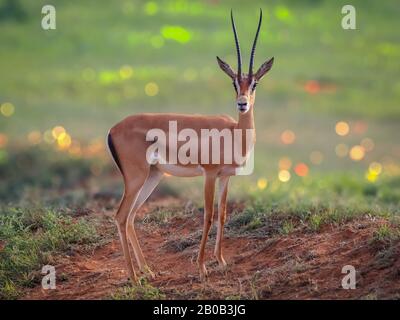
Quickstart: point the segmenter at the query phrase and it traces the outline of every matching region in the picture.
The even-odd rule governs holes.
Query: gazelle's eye
[[[253,82],[255,83],[252,85],[251,91],[254,92],[255,88],[256,90],[257,82]]]

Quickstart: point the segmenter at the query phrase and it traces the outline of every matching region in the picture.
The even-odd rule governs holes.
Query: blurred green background
[[[236,67],[235,47],[229,17],[230,8],[234,10],[246,70],[260,7],[265,12],[255,60],[256,67],[270,57],[276,57],[273,69],[258,86],[255,112],[257,135],[255,175],[236,178],[232,188],[257,195],[279,189],[290,194],[296,187],[319,194],[344,188],[367,195],[382,197],[392,204],[399,203],[400,145],[399,139],[400,107],[400,36],[398,32],[400,8],[396,0],[377,1],[367,0],[352,1],[357,13],[357,30],[345,30],[341,28],[342,8],[348,1],[225,1],[213,0],[195,1],[177,0],[155,1],[73,1],[55,0],[57,30],[41,29],[41,9],[48,1],[12,1],[0,0],[0,176],[5,183],[0,191],[1,197],[6,201],[12,193],[19,199],[29,186],[57,187],[76,183],[88,177],[95,177],[96,185],[104,183],[103,174],[113,170],[104,143],[108,129],[127,115],[142,112],[175,112],[216,114],[225,113],[235,117],[234,92],[230,80],[217,67],[216,54]],[[190,182],[184,182],[186,193],[191,195]],[[170,179],[172,183],[182,186],[182,180]],[[201,193],[196,182],[193,187]]]

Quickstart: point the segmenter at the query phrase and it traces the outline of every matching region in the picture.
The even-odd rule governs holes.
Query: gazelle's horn
[[[251,52],[249,68],[249,75],[252,75],[253,73],[253,69],[254,59],[256,47],[257,42],[260,29],[262,21],[262,11],[260,8],[260,14],[259,21],[258,25],[257,30],[253,44]]]
[[[239,79],[241,76],[241,72],[242,62],[240,48],[239,42],[237,34],[232,10],[231,11],[231,18],[232,26],[234,34],[236,47],[238,63],[238,68],[237,72]]]

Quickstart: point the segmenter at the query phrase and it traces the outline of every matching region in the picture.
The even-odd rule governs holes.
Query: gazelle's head
[[[275,59],[272,58],[263,63],[259,69],[254,74],[253,67],[255,51],[262,20],[262,11],[260,8],[260,16],[256,34],[252,47],[248,74],[242,73],[242,61],[240,47],[237,34],[232,11],[231,12],[231,21],[235,40],[238,63],[237,73],[225,62],[217,56],[217,60],[220,67],[233,81],[233,85],[236,92],[236,99],[237,107],[240,113],[245,113],[253,107],[255,99],[256,86],[258,82],[271,68]]]

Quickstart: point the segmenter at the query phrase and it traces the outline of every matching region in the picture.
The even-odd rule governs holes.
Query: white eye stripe
[[[251,90],[254,91],[257,85],[257,81],[256,83],[255,79],[253,79],[250,86]]]

